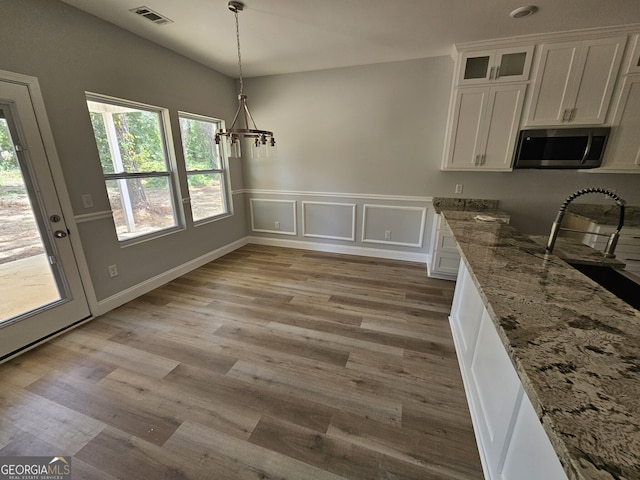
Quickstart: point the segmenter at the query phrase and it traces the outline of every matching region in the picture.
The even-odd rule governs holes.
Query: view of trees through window
[[[93,95],[87,95],[87,103],[109,198],[119,240],[126,240],[177,226],[177,215],[173,190],[175,183],[168,158],[161,111],[124,102],[107,100]],[[196,223],[228,213],[223,162],[214,140],[216,131],[221,125],[221,120],[184,113],[179,113],[179,122],[184,154],[192,217]]]
[[[227,213],[227,204],[225,195],[223,163],[214,139],[216,130],[220,127],[220,121],[213,119],[180,113],[180,126],[192,213],[194,222],[217,216]]]
[[[87,102],[89,108],[94,134],[119,240],[125,240],[177,226],[172,175],[167,157],[160,111],[145,110],[135,107],[109,103],[90,98]]]

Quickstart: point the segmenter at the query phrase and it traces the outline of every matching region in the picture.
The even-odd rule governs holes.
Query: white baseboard
[[[186,263],[162,273],[109,297],[97,302],[97,311],[93,312],[93,316],[99,316],[157,288],[181,276],[245,245],[248,243],[248,236],[194,259]]]
[[[255,244],[337,253],[416,262],[428,264],[429,255],[425,253],[419,253],[380,249],[295,240],[248,236],[153,277],[97,302],[95,311],[93,313],[94,317],[104,314],[181,276],[245,245],[250,243]]]
[[[364,256],[389,259],[425,263],[429,263],[429,254],[420,252],[419,253],[372,248],[368,248],[352,246],[295,240],[249,236],[246,243],[273,246],[318,251],[352,255]]]

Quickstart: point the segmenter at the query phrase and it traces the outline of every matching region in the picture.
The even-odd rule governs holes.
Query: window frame
[[[180,119],[193,120],[214,124],[217,128],[225,128],[225,124],[224,120],[213,117],[182,111],[178,111],[178,127],[180,134],[180,138],[185,171],[185,178],[188,196],[185,203],[189,204],[192,221],[195,227],[219,220],[233,215],[233,211],[232,198],[229,190],[228,167],[228,155],[221,143],[218,147],[217,152],[219,156],[220,169],[192,170],[189,169],[187,159],[185,153],[185,147],[182,129],[180,123]],[[200,174],[220,174],[221,192],[223,202],[224,212],[216,215],[209,216],[196,220],[193,217],[193,207],[191,193],[189,189],[189,176]]]
[[[160,139],[164,157],[166,171],[105,173],[100,161],[100,166],[103,176],[105,188],[107,190],[107,182],[114,180],[129,180],[153,178],[166,178],[169,192],[174,220],[174,225],[124,239],[119,238],[114,218],[115,233],[120,246],[124,247],[140,243],[180,231],[185,230],[184,212],[182,206],[176,157],[172,137],[170,115],[167,108],[119,98],[92,92],[85,92],[85,101],[88,113],[92,113],[87,103],[88,101],[154,113],[158,116]],[[90,119],[91,126],[95,141],[95,132]],[[110,202],[110,209],[113,217],[113,208]]]

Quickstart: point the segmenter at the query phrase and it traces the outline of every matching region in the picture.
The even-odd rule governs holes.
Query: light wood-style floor
[[[482,479],[481,467],[447,319],[454,283],[428,279],[423,264],[251,245],[244,247],[5,364],[0,365],[0,455],[72,455],[73,479],[386,479]]]

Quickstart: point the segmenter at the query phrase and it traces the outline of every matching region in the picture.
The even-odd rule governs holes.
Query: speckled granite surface
[[[478,212],[482,211],[484,212],[497,210],[498,206],[498,200],[473,199],[465,198],[432,197],[432,203],[437,214],[443,210],[458,211],[474,211]]]
[[[571,204],[568,208],[569,212],[576,214],[591,220],[596,223],[603,225],[612,225],[617,226],[619,218],[619,208],[616,204],[607,205],[585,204]],[[626,206],[625,207],[625,219],[624,226],[636,228],[640,228],[640,206]]]
[[[569,263],[575,263],[587,265],[609,266],[615,268],[623,268],[627,265],[616,258],[606,258],[601,251],[592,248],[572,238],[558,237],[552,253]],[[546,247],[548,236],[529,235],[528,238],[537,244]]]
[[[527,393],[570,479],[593,480],[640,479],[640,313],[615,297],[553,255],[545,255],[544,247],[533,242],[512,227],[501,222],[477,222],[473,212],[443,211],[444,217],[459,245],[463,260],[467,266]]]

